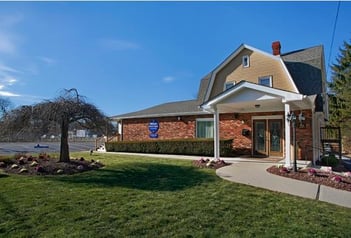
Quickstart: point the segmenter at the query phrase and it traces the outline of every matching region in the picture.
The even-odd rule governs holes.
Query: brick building
[[[219,139],[233,139],[233,150],[241,154],[245,154],[253,156],[272,156],[285,158],[286,165],[290,165],[294,150],[293,145],[291,123],[288,116],[293,112],[296,118],[296,135],[298,158],[313,160],[319,157],[320,138],[319,129],[327,117],[326,79],[323,46],[317,46],[282,54],[280,42],[272,42],[272,53],[268,53],[244,44],[240,46],[219,65],[203,78],[200,82],[197,98],[193,100],[166,103],[138,111],[112,117],[120,126],[120,140],[128,141],[187,138],[214,138],[215,158],[219,158]]]

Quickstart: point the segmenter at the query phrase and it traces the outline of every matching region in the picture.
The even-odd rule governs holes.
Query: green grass
[[[91,156],[87,154],[75,154],[87,158],[98,159],[106,165],[104,168],[72,176],[31,177],[16,175],[0,175],[0,237],[350,237],[351,209],[341,207],[317,201],[305,199],[229,182],[218,178],[213,170],[199,169],[192,166],[191,161],[158,159],[144,157],[97,154]]]

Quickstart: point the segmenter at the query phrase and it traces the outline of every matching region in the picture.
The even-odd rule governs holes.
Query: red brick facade
[[[151,119],[155,119],[159,122],[158,139],[169,139],[196,138],[196,119],[203,118],[214,118],[211,114],[207,115],[163,117],[157,118],[133,119],[125,119],[122,121],[123,133],[122,141],[129,141],[156,140],[149,137],[150,132],[148,126]],[[233,149],[240,154],[246,154],[251,155],[252,151],[253,143],[252,139],[253,135],[252,130],[252,117],[255,116],[272,116],[281,115],[283,119],[284,112],[266,112],[264,113],[246,113],[242,114],[236,113],[220,114],[220,126],[219,130],[221,139],[234,139],[233,144]],[[304,129],[297,125],[296,134],[297,143],[299,147],[298,152],[298,159],[312,159],[312,138],[311,111],[307,110],[303,112],[306,119]],[[249,130],[249,135],[242,135],[243,128]],[[284,138],[284,128],[285,123],[283,123],[282,133]],[[282,146],[284,146],[284,139],[282,140]],[[300,111],[295,113],[299,115]]]

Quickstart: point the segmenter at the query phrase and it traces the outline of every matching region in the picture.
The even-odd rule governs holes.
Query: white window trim
[[[250,57],[248,55],[244,55],[242,58],[242,65],[245,69],[246,68],[250,66]],[[244,63],[247,62],[247,64]]]
[[[268,85],[261,84],[261,80],[268,79],[269,79],[269,85],[267,86],[272,87],[273,85],[272,80],[272,76],[261,76],[263,77],[259,77],[258,80],[258,84],[261,85],[266,86]]]
[[[214,121],[214,119],[210,117],[208,118],[197,118],[196,121]]]

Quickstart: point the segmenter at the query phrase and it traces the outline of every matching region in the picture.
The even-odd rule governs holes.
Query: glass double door
[[[253,146],[254,150],[253,151],[254,155],[259,156],[283,156],[282,141],[282,137],[283,133],[282,128],[282,119],[268,119],[264,120],[253,120],[253,136],[254,134],[253,142]]]

